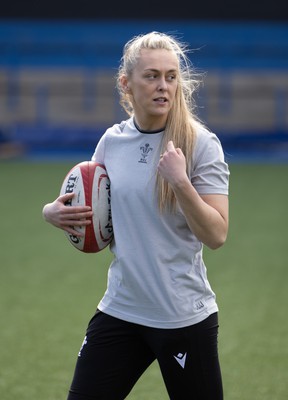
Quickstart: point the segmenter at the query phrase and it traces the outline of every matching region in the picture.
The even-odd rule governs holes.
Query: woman
[[[218,138],[200,123],[194,115],[193,94],[198,85],[187,56],[185,44],[170,35],[156,32],[134,37],[125,45],[117,80],[121,103],[130,118],[107,129],[98,143],[92,160],[105,164],[111,183],[111,199],[114,239],[110,247],[114,257],[109,269],[107,289],[87,329],[86,335],[79,353],[68,400],[104,399],[109,400],[125,399],[139,378],[154,360],[158,361],[170,399],[223,400],[222,382],[217,349],[218,323],[218,309],[214,294],[207,279],[206,269],[202,256],[203,244],[214,250],[224,244],[228,229],[228,186],[229,172]],[[55,226],[77,235],[77,226],[90,223],[92,213],[89,207],[65,207],[65,202],[74,195],[66,194],[43,208],[44,218]]]

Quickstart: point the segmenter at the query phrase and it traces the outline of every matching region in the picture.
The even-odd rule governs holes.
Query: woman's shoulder
[[[209,157],[213,158],[216,156],[223,158],[223,150],[222,145],[218,135],[205,126],[197,123],[195,131],[196,133],[196,139],[194,153],[194,159],[199,160],[205,158],[209,159]]]
[[[208,127],[198,122],[196,122],[194,126],[196,135],[196,143],[206,142],[210,140],[216,138],[218,141],[219,139],[215,133],[211,131]]]
[[[122,120],[121,122],[115,124],[108,128],[104,134],[104,135],[109,136],[117,136],[122,134],[128,130],[130,130],[134,127],[133,123],[132,118],[130,118],[126,120]]]
[[[210,141],[211,143],[215,142],[221,145],[220,139],[219,138],[217,134],[212,131],[206,126],[198,122],[194,125],[196,137],[196,146],[207,145]]]

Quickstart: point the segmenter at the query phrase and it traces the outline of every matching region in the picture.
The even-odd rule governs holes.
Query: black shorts
[[[139,378],[152,362],[157,359],[167,390],[170,399],[177,400],[223,400],[222,382],[218,356],[218,317],[217,313],[211,315],[202,322],[188,327],[177,329],[157,329],[126,322],[97,311],[89,324],[86,335],[79,352],[74,376],[67,400],[120,400],[125,399]]]

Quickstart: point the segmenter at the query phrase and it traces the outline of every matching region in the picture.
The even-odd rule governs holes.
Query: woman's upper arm
[[[227,230],[228,230],[229,218],[229,200],[228,195],[218,194],[207,194],[205,195],[200,195],[203,201],[212,207],[219,212],[225,222],[227,226]]]

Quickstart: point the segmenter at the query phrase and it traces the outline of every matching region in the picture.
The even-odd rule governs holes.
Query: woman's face
[[[127,91],[131,98],[134,110],[136,121],[140,128],[144,130],[153,130],[165,128],[168,113],[172,106],[176,93],[178,82],[178,74],[179,70],[177,57],[170,51],[163,49],[142,49],[137,63],[130,78],[126,80]]]

